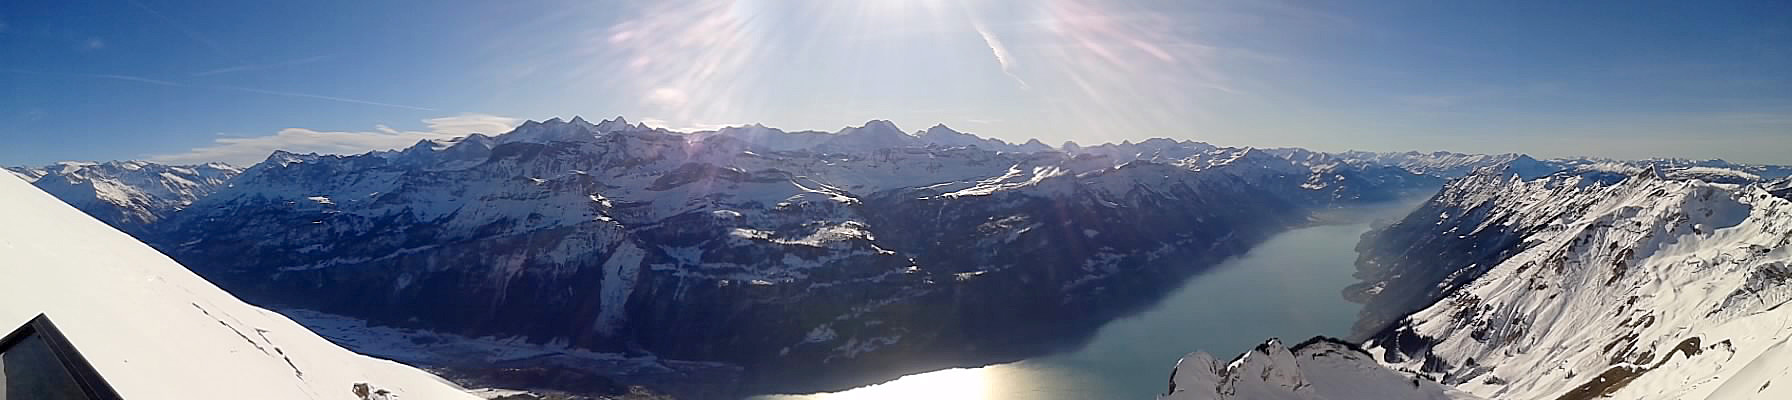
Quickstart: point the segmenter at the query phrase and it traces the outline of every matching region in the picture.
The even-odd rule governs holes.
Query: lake
[[[1296,229],[1279,234],[1242,255],[1194,277],[1150,309],[1105,324],[1086,345],[1077,350],[1009,363],[973,368],[958,368],[909,375],[889,382],[832,393],[760,396],[753,400],[837,400],[934,398],[1007,400],[1020,399],[1151,399],[1166,389],[1170,371],[1178,359],[1190,351],[1206,351],[1227,360],[1274,336],[1292,344],[1316,335],[1347,336],[1361,306],[1344,300],[1340,291],[1354,281],[1355,246],[1374,218],[1397,218],[1417,205],[1412,201],[1395,205],[1328,211],[1327,218],[1347,222]]]

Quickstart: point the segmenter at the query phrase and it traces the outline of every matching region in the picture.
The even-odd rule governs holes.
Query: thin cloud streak
[[[188,26],[177,21],[163,13],[137,0],[124,0],[128,3],[152,15],[165,24],[180,32],[185,36],[194,41],[199,43],[208,49],[221,56],[232,59],[241,59],[227,52],[215,41]]]
[[[195,73],[191,76],[197,77],[201,77],[232,73],[260,70],[300,65],[318,62],[330,59],[334,57],[330,55],[323,55],[281,62],[262,64],[244,64],[221,68]]]
[[[175,82],[132,76],[126,75],[104,74],[77,74],[77,75],[95,78],[117,80],[152,84],[156,85],[176,87],[185,86]]]
[[[189,164],[220,162],[242,166],[258,163],[277,150],[299,153],[339,154],[345,155],[406,148],[422,140],[446,140],[477,133],[495,135],[509,131],[520,123],[521,119],[485,114],[465,114],[456,116],[432,118],[423,120],[428,130],[400,131],[384,125],[376,125],[374,131],[321,131],[297,127],[283,129],[272,135],[244,137],[220,137],[207,146],[196,147],[184,153],[149,155],[141,158],[157,162],[176,164]]]
[[[315,99],[357,104],[380,106],[413,110],[422,111],[438,111],[437,109],[431,108],[405,105],[388,103],[331,96],[292,92],[276,91],[250,88],[226,86],[201,86],[208,88],[220,89],[289,97]]]

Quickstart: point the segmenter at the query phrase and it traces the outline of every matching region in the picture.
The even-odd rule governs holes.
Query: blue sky
[[[623,116],[678,130],[757,122],[781,128],[830,130],[886,118],[912,131],[938,123],[989,137],[1091,143],[1160,137],[1196,139],[1223,145],[1300,146],[1321,150],[1442,150],[1631,158],[1669,156],[1792,165],[1792,2],[1354,2],[1039,0],[538,1],[484,2],[412,1],[194,2],[160,0],[19,1],[0,5],[0,165],[38,164],[67,159],[151,159],[174,162],[259,160],[272,148],[340,153],[399,146],[424,138],[499,131],[526,118]]]

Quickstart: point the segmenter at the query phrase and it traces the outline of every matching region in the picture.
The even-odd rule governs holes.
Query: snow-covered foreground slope
[[[1771,385],[1770,380],[1783,377],[1792,364],[1779,350],[1792,335],[1792,312],[1778,307],[1792,297],[1789,242],[1792,238],[1792,203],[1758,186],[1740,186],[1658,178],[1650,170],[1609,186],[1564,177],[1527,182],[1512,181],[1488,191],[1502,210],[1520,210],[1504,222],[1530,232],[1522,241],[1522,251],[1485,270],[1478,278],[1370,342],[1373,350],[1387,353],[1389,361],[1475,393],[1502,398],[1588,398],[1610,395],[1627,398],[1785,398],[1792,395],[1792,384]]]
[[[1476,398],[1432,382],[1416,379],[1383,367],[1362,349],[1335,339],[1316,337],[1291,348],[1284,347],[1279,340],[1273,338],[1229,362],[1222,363],[1206,353],[1193,353],[1181,359],[1172,373],[1170,388],[1159,400],[1211,400],[1234,399],[1269,400],[1439,400]]]
[[[16,327],[39,313],[47,314],[93,366],[123,397],[131,400],[215,398],[296,399],[348,399],[371,398],[436,399],[475,398],[454,385],[425,372],[404,365],[354,354],[329,342],[283,316],[247,304],[217,288],[151,248],[61,202],[11,174],[0,175],[0,267],[0,326]],[[358,383],[368,386],[368,397],[360,397],[353,391]]]
[[[1747,173],[1703,167],[1665,169],[1630,163],[1585,164],[1546,176],[1527,176],[1525,168],[1511,163],[1482,169],[1451,184],[1404,220],[1366,236],[1358,277],[1367,280],[1346,294],[1368,304],[1363,320],[1374,331],[1360,352],[1342,344],[1325,363],[1299,346],[1288,352],[1273,341],[1225,365],[1200,352],[1184,358],[1174,373],[1168,399],[1468,398],[1517,399],[1792,399],[1792,348],[1792,309],[1780,307],[1792,298],[1792,189],[1792,180],[1761,183]],[[1416,312],[1389,321],[1382,318],[1409,305],[1418,304]]]
[[[1378,283],[1379,296],[1420,295],[1411,286],[1428,286],[1442,298],[1375,335],[1365,346],[1389,365],[1485,397],[1507,399],[1577,399],[1602,397],[1660,399],[1787,398],[1792,395],[1792,381],[1780,382],[1792,368],[1784,343],[1792,338],[1792,309],[1779,307],[1792,297],[1792,248],[1792,204],[1778,188],[1785,183],[1741,185],[1713,183],[1650,171],[1579,171],[1526,181],[1493,171],[1454,182],[1427,206],[1395,226],[1435,226],[1392,234],[1394,241],[1417,234],[1438,237],[1433,242],[1411,241],[1401,254],[1424,255],[1421,262],[1375,266],[1395,275],[1425,275],[1443,278],[1428,283],[1391,280]]]

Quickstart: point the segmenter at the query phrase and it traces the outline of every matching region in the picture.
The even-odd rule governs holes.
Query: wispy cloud
[[[81,49],[90,51],[95,50],[100,50],[105,48],[108,46],[107,42],[100,38],[89,38],[83,41],[80,44]]]
[[[432,132],[460,136],[475,133],[482,133],[490,135],[500,134],[511,130],[523,121],[517,118],[475,113],[454,116],[433,118],[422,120]]]
[[[127,75],[105,74],[87,74],[83,76],[95,78],[144,83],[165,86],[175,86],[177,87],[185,85],[169,81],[133,76]]]
[[[242,64],[194,73],[193,76],[200,77],[241,72],[261,70],[276,68],[287,67],[312,63],[327,60],[333,58],[333,56],[327,55],[323,55],[280,62],[260,64]]]
[[[251,88],[226,86],[201,86],[203,87],[279,96],[314,99],[356,104],[380,106],[413,110],[422,111],[437,111],[436,109],[424,107],[396,104],[349,98],[303,93],[268,90]]]
[[[498,134],[506,132],[520,123],[520,119],[484,114],[464,114],[460,115],[426,119],[421,121],[428,127],[424,130],[402,131],[378,124],[374,131],[321,131],[305,128],[287,128],[270,135],[243,137],[219,137],[210,145],[195,148],[183,153],[150,155],[143,158],[153,161],[178,164],[222,162],[238,165],[249,165],[262,161],[276,149],[301,153],[346,154],[358,154],[370,151],[398,149],[408,147],[420,140],[434,140],[455,138],[473,133]]]
[[[1030,88],[1026,81],[1012,71],[1012,58],[1007,49],[1000,40],[989,31],[983,24],[974,22],[972,26],[981,37],[985,43],[991,50],[993,56],[1000,66],[1002,72],[1017,82],[1021,88],[1026,89]]]

